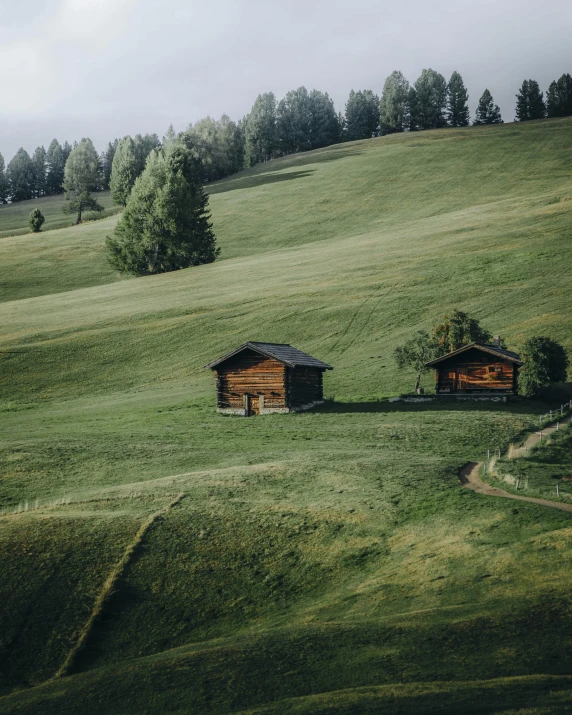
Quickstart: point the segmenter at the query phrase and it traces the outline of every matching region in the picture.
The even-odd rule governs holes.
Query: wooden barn
[[[309,409],[323,401],[323,373],[334,368],[287,344],[280,344],[256,342],[248,342],[206,366],[214,371],[216,378],[217,400],[217,411],[224,414],[249,415],[296,412]]]
[[[483,394],[504,395],[517,393],[517,383],[518,371],[522,363],[518,354],[502,348],[500,344],[500,338],[494,337],[494,345],[470,344],[432,361],[425,366],[436,368],[436,393],[442,395]]]

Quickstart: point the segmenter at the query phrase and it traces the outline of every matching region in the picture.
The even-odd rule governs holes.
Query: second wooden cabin
[[[309,409],[323,401],[323,373],[334,368],[288,344],[280,344],[256,342],[247,342],[206,366],[214,371],[216,378],[217,400],[217,412],[225,414],[248,415],[295,412]]]
[[[468,345],[427,363],[426,367],[434,367],[436,371],[436,394],[441,395],[484,394],[517,394],[517,386],[518,370],[523,363],[517,353],[501,348],[500,337],[494,337],[494,345],[485,345],[476,343]]]

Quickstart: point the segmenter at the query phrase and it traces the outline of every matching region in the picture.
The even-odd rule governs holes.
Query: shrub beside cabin
[[[427,363],[426,367],[436,367],[436,393],[442,395],[478,394],[497,395],[517,394],[517,386],[518,370],[523,363],[517,353],[501,348],[499,337],[495,337],[493,345],[470,344],[450,353]]]
[[[334,368],[287,344],[248,342],[206,366],[214,371],[216,378],[217,400],[217,410],[220,413],[246,416],[260,414],[285,413],[307,410],[323,401],[323,373]]]

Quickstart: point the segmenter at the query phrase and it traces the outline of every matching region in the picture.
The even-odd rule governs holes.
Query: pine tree
[[[553,117],[572,116],[572,76],[569,74],[563,74],[558,80],[551,83],[547,92],[546,99],[547,117]]]
[[[190,125],[186,131],[182,133],[181,139],[190,150],[196,152],[202,163],[202,179],[204,183],[221,179],[238,171],[244,167],[244,135],[243,122],[238,124],[232,121],[227,115],[223,115],[218,121],[208,117],[201,120],[194,125]]]
[[[150,154],[144,171],[136,181],[124,211],[116,227],[115,236],[106,238],[110,263],[118,270],[136,275],[147,275],[176,270],[214,261],[219,254],[208,211],[208,197],[202,187],[201,175],[202,169],[200,159],[179,139]]]
[[[29,216],[28,224],[31,231],[32,232],[36,233],[41,231],[42,226],[45,222],[45,218],[39,208],[37,208],[32,210]]]
[[[302,87],[289,91],[282,100],[278,103],[276,115],[276,135],[278,150],[284,155],[307,150],[311,148],[310,132],[312,116],[309,96],[306,87]]]
[[[9,183],[7,177],[6,178],[5,162],[4,158],[2,154],[0,154],[0,204],[7,204],[10,193],[9,188]]]
[[[351,90],[348,100],[345,107],[345,127],[346,139],[350,141],[355,140],[372,138],[378,134],[379,126],[379,113],[380,101],[378,96],[374,94],[372,90],[355,91]]]
[[[58,194],[63,192],[63,184],[65,164],[67,158],[62,147],[56,139],[53,139],[48,148],[46,158],[47,162],[46,193],[50,195]]]
[[[101,184],[103,189],[107,191],[110,187],[110,183],[113,160],[119,141],[120,140],[116,139],[112,142],[109,142],[106,150],[102,154],[100,158],[101,169],[102,173],[101,178]]]
[[[34,181],[33,192],[35,197],[38,198],[46,194],[47,186],[47,154],[43,146],[41,146],[36,149],[32,158],[34,173]]]
[[[63,208],[64,213],[77,215],[76,224],[81,222],[83,213],[87,211],[101,212],[103,208],[92,195],[98,184],[100,168],[98,155],[91,140],[84,137],[70,153],[66,162],[64,174],[64,187],[66,203]]]
[[[8,165],[6,174],[10,188],[10,197],[12,202],[17,202],[33,198],[34,192],[34,166],[32,160],[27,152],[21,147]]]
[[[499,107],[495,104],[492,96],[488,89],[485,90],[479,101],[476,113],[476,117],[474,123],[475,125],[494,124],[498,124],[503,123]]]
[[[414,99],[410,106],[411,119],[411,126],[415,129],[434,129],[444,127],[448,124],[445,115],[447,100],[447,83],[443,75],[431,69],[424,69],[414,85],[414,95],[410,95],[410,99]]]
[[[380,127],[382,135],[399,132],[403,132],[408,126],[409,119],[408,112],[409,83],[400,71],[395,71],[386,78],[380,102]]]
[[[245,161],[248,167],[257,163],[270,160],[275,155],[276,149],[276,100],[274,94],[270,92],[258,96],[246,120],[245,131]]]
[[[546,108],[543,98],[543,94],[540,90],[537,82],[533,80],[524,80],[517,96],[516,113],[516,120],[520,122],[544,118],[546,115]]]
[[[341,133],[338,117],[335,111],[333,100],[329,97],[328,93],[324,93],[314,89],[309,94],[310,117],[309,138],[310,148],[314,149],[328,146],[339,142]]]
[[[468,126],[470,122],[470,116],[468,104],[468,93],[460,74],[456,71],[452,73],[447,89],[447,118],[449,127],[461,127]]]
[[[536,396],[540,389],[547,386],[552,382],[566,382],[569,363],[569,359],[566,351],[562,345],[548,337],[532,337],[525,342],[521,351],[521,358],[524,363],[519,372],[518,385],[520,394],[524,396]]]
[[[110,187],[111,197],[115,204],[125,206],[138,174],[139,162],[136,155],[135,144],[133,140],[130,136],[126,136],[119,141],[114,155],[110,180]]]

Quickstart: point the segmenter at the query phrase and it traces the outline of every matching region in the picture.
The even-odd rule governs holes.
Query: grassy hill
[[[566,513],[489,498],[463,490],[456,479],[459,467],[532,427],[545,405],[531,402],[422,405],[388,402],[386,398],[412,388],[413,375],[398,372],[391,356],[396,345],[452,307],[466,309],[515,348],[529,334],[547,333],[572,348],[569,299],[572,282],[572,120],[430,132],[358,142],[271,162],[210,186],[213,220],[222,250],[220,262],[161,276],[120,281],[106,266],[102,245],[116,218],[41,235],[0,241],[3,265],[9,265],[0,303],[0,467],[0,570],[0,665],[3,713],[316,712],[565,712],[572,693],[572,645],[570,579],[572,522]],[[325,380],[329,403],[311,413],[242,419],[215,414],[213,377],[201,365],[248,339],[289,342],[335,365]],[[127,553],[99,617],[88,620],[106,581]],[[89,623],[83,647],[65,667],[65,677],[53,679]]]

